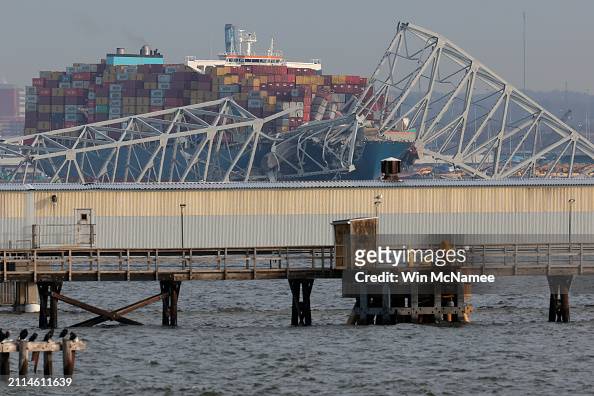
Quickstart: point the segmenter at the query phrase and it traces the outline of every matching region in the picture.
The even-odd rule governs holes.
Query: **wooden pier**
[[[54,376],[53,367],[53,353],[62,351],[63,375],[68,377],[72,377],[74,373],[75,359],[75,352],[85,350],[86,348],[86,343],[80,340],[71,340],[67,337],[59,341],[48,340],[50,341],[33,342],[25,340],[9,341],[3,340],[0,344],[0,375],[4,378],[11,376],[10,359],[10,353],[18,352],[19,356],[18,365],[18,373],[19,377],[26,377],[29,373],[29,363],[31,360],[35,363],[34,370],[37,371],[37,362],[41,353],[43,353],[43,376]],[[31,352],[31,359],[28,357]]]
[[[1,250],[0,281],[7,282],[11,281],[33,283],[37,285],[40,303],[39,328],[54,328],[58,326],[57,308],[58,300],[92,312],[96,316],[73,326],[92,326],[111,319],[123,324],[140,325],[124,316],[141,307],[161,301],[163,305],[162,325],[177,326],[177,304],[182,281],[213,280],[245,280],[288,279],[292,297],[292,325],[311,325],[310,295],[315,278],[341,278],[343,270],[341,259],[344,255],[341,246],[330,246],[267,247],[204,249],[114,249],[80,248],[9,249]],[[465,246],[468,261],[455,269],[466,274],[506,276],[546,276],[556,284],[551,289],[549,320],[569,321],[568,290],[573,276],[594,274],[594,243],[576,243],[572,244],[513,244]],[[409,296],[407,305],[393,297],[374,295],[357,300],[350,320],[354,323],[388,323],[396,321],[422,321],[424,317],[432,316],[436,322],[451,318],[464,318],[470,312],[462,291],[436,291],[424,299],[431,299],[431,304],[419,303],[419,297],[413,290]],[[99,308],[61,294],[62,283],[73,281],[159,281],[160,292],[115,310]],[[406,267],[398,267],[398,271],[427,270],[432,264],[409,263]],[[436,245],[422,248],[438,248]]]

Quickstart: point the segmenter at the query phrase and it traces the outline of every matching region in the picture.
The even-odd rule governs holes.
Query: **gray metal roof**
[[[297,189],[320,188],[405,188],[416,187],[423,188],[440,187],[444,188],[453,187],[504,187],[508,186],[515,187],[531,186],[535,187],[544,186],[594,186],[594,178],[578,178],[570,179],[564,178],[562,179],[513,179],[491,180],[458,180],[436,179],[408,179],[398,182],[374,180],[307,181],[259,182],[237,182],[223,183],[219,182],[163,183],[95,183],[84,184],[66,183],[40,183],[32,184],[0,183],[0,191],[27,191],[31,190],[42,191],[113,190],[214,190],[241,189]]]

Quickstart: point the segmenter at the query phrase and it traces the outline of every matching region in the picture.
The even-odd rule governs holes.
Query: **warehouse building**
[[[120,184],[72,185],[68,184],[0,185],[0,247],[92,246],[99,248],[173,248],[181,246],[182,223],[186,247],[236,247],[333,244],[331,221],[378,214],[380,218],[380,234],[545,234],[566,235],[571,220],[574,235],[594,235],[594,179],[570,180],[436,181],[432,180],[407,180],[402,182],[360,181],[246,183]]]

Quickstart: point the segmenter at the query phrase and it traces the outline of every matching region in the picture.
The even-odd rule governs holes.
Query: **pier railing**
[[[296,246],[290,247],[233,248],[213,249],[101,249],[79,248],[52,248],[23,250],[15,249],[0,250],[2,281],[14,280],[31,281],[60,279],[69,281],[80,280],[150,280],[173,279],[178,280],[223,279],[292,278],[292,276],[311,277],[329,277],[341,275],[334,270],[334,246]]]
[[[259,279],[340,277],[341,273],[335,266],[335,252],[333,246],[294,246],[288,247],[224,248],[218,249],[113,249],[81,248],[0,249],[0,281],[36,281],[40,280],[91,281],[160,280]],[[569,275],[594,274],[594,243],[557,244],[495,244],[463,246],[466,251],[467,261],[457,267],[469,274],[492,274],[502,276],[525,275]],[[407,270],[420,265],[409,263],[409,266],[401,266],[399,270]]]

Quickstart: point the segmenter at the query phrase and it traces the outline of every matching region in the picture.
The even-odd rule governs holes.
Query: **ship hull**
[[[376,141],[366,141],[362,154],[361,154],[354,164],[355,166],[355,171],[348,174],[348,178],[358,180],[367,180],[378,179],[381,175],[381,160],[389,157],[400,158],[406,153],[411,144],[410,142]]]

